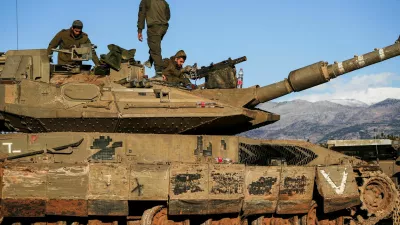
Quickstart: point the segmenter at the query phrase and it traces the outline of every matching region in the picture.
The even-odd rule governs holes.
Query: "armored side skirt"
[[[168,201],[168,214],[173,215],[196,215],[230,213],[237,213],[241,211],[248,215],[272,213],[283,214],[290,214],[307,213],[317,191],[323,197],[323,208],[326,213],[350,207],[359,204],[359,194],[351,166],[308,167],[304,166],[246,166],[238,164],[211,164],[173,163],[169,165],[102,163],[89,163],[73,164],[57,163],[53,164],[15,163],[3,163],[0,173],[2,183],[1,216],[10,217],[42,217],[48,215],[74,216],[105,215],[125,216],[129,214],[128,202],[151,200]]]

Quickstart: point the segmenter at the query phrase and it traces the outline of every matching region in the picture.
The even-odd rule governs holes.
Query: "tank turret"
[[[209,134],[232,135],[272,123],[279,120],[279,115],[254,108],[257,104],[277,98],[290,93],[304,90],[326,82],[341,75],[400,55],[400,42],[348,60],[331,64],[322,61],[290,72],[288,78],[280,82],[261,87],[237,88],[237,81],[235,64],[248,60],[245,56],[234,60],[230,59],[204,67],[193,66],[186,69],[188,78],[195,79],[204,77],[206,82],[195,89],[187,89],[179,84],[174,84],[148,79],[145,75],[144,66],[134,59],[135,49],[127,50],[115,45],[109,45],[110,53],[101,56],[102,65],[94,68],[89,65],[63,65],[51,64],[44,49],[8,51],[5,55],[0,56],[0,93],[0,110],[6,125],[11,131],[28,132],[115,132],[138,133],[189,134]],[[91,59],[87,55],[89,46],[84,49],[73,49],[71,55],[74,60],[81,61]]]

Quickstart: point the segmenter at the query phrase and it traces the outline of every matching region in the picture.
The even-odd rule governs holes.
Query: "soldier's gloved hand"
[[[53,62],[52,56],[54,55],[48,55],[49,61],[50,63],[54,63]]]

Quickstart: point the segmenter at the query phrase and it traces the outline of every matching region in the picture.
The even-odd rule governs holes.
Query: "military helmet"
[[[182,59],[186,60],[186,56],[187,57],[185,52],[183,50],[179,50],[175,55],[176,58],[184,58]]]
[[[82,29],[83,28],[83,24],[82,21],[78,20],[74,20],[76,21],[73,21],[72,26],[74,28]]]

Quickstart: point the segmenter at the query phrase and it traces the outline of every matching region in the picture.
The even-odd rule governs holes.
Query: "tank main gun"
[[[400,44],[397,40],[395,44],[382,48],[373,51],[359,56],[355,55],[353,58],[340,62],[334,62],[332,65],[322,61],[300,68],[289,73],[289,76],[282,81],[265,86],[255,88],[255,98],[249,102],[246,106],[253,109],[257,104],[269,101],[288,94],[292,92],[298,92],[327,82],[339,76],[368,66],[400,55]]]

